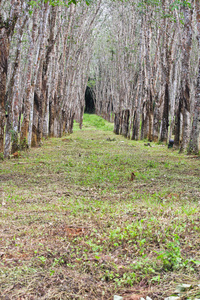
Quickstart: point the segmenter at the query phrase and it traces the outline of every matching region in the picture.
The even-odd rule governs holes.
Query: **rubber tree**
[[[189,143],[188,150],[188,154],[199,154],[200,148],[200,57],[199,55],[198,62],[198,73],[196,89],[195,98],[194,110],[193,117],[192,126]],[[197,37],[199,49],[200,49],[200,1],[198,0],[197,0],[195,4],[196,4],[196,12],[197,32]]]

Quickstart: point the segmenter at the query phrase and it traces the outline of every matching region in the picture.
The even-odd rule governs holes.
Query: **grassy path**
[[[113,299],[114,294],[123,295],[124,299],[141,299],[131,295],[149,296],[153,299],[162,299],[172,294],[179,282],[196,285],[200,283],[200,214],[200,159],[192,158],[154,143],[151,147],[145,147],[143,142],[130,141],[112,133],[112,125],[95,116],[86,117],[82,131],[76,126],[73,134],[64,138],[47,140],[41,148],[33,149],[18,159],[13,159],[0,163],[0,293],[0,299],[73,299],[104,300]],[[190,296],[200,293],[198,287],[189,291]],[[136,178],[130,180],[132,171]]]

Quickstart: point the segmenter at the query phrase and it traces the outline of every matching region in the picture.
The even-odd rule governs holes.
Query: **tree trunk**
[[[195,100],[194,111],[193,120],[188,149],[188,154],[199,154],[200,148],[200,58],[199,56],[198,67],[198,73],[196,91]],[[198,34],[197,36],[199,47],[200,50],[200,0],[197,0],[196,3],[196,17]]]
[[[34,57],[33,57],[35,49],[35,44],[36,34],[38,27],[37,25],[38,13],[36,9],[33,14],[32,36],[30,31],[28,30],[29,37],[31,41],[30,40],[30,45],[28,55],[28,68],[27,73],[26,90],[26,94],[24,102],[24,107],[23,120],[21,128],[20,142],[22,146],[26,146],[29,144],[30,146],[30,141],[28,144],[28,134],[29,128],[30,114],[33,109],[32,104],[34,96],[34,82],[35,78],[32,82],[32,78],[34,66]]]
[[[32,130],[31,146],[33,147],[37,147],[38,145],[38,137],[39,133],[38,132],[39,116],[39,98],[36,92],[35,92],[34,96],[33,113]]]
[[[168,134],[169,118],[169,90],[168,83],[165,84],[165,88],[164,105],[162,119],[162,128],[161,132],[160,141],[163,142],[167,143],[168,138]]]
[[[153,118],[153,140],[154,142],[158,142],[159,134],[159,123],[160,119],[159,106],[159,102],[157,97],[160,97],[159,93],[154,100]]]
[[[129,110],[125,110],[124,113],[122,123],[122,135],[125,137],[127,137],[128,134],[129,124],[130,111]]]
[[[183,104],[182,110],[183,116],[183,136],[181,146],[181,151],[185,150],[188,145],[190,134],[190,76],[189,72],[190,56],[192,41],[192,11],[188,6],[184,6],[183,8],[184,12],[184,20],[185,20],[183,32],[183,48],[182,61],[181,82],[181,95],[182,99],[181,103]]]
[[[120,113],[115,113],[114,124],[114,133],[119,135],[120,129]]]
[[[175,117],[175,130],[174,145],[175,148],[179,148],[180,144],[180,137],[181,121],[181,102],[179,101],[181,101],[179,98],[178,102],[178,106]]]
[[[5,116],[9,116],[5,110],[5,104],[6,88],[7,70],[9,51],[9,42],[6,30],[5,28],[0,28],[0,153],[4,153],[4,132],[5,120]],[[0,22],[1,20],[1,14],[0,16]]]
[[[193,119],[192,128],[190,136],[189,144],[188,149],[188,154],[200,154],[200,58],[199,61],[199,69],[198,80],[197,84],[195,102]]]
[[[55,128],[54,130],[55,122],[55,107],[56,99],[57,97],[55,92],[53,99],[51,101],[50,99],[49,110],[49,135],[50,137],[54,137],[54,136]]]

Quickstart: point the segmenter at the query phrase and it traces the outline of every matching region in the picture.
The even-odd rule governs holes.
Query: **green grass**
[[[84,121],[83,125],[85,129],[88,128],[91,130],[92,127],[96,129],[102,130],[105,131],[113,131],[114,127],[114,124],[112,123],[110,123],[104,120],[103,118],[93,114],[84,114]]]
[[[43,146],[23,153],[21,159],[2,161],[0,165],[1,188],[0,215],[0,297],[36,299],[113,299],[114,294],[123,295],[140,294],[141,297],[149,296],[153,299],[162,299],[174,293],[176,285],[181,282],[191,284],[195,287],[188,292],[188,296],[197,296],[199,291],[195,286],[199,281],[200,248],[199,237],[200,161],[153,143],[151,148],[145,147],[143,141],[135,142],[113,134],[113,125],[94,115],[84,115],[83,129],[79,130],[76,124],[72,135],[58,139],[54,138],[44,142]],[[130,180],[132,171],[136,175],[134,181]]]

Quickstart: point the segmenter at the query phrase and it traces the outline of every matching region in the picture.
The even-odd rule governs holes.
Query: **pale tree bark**
[[[57,15],[58,11],[58,7],[51,7],[49,25],[49,31],[48,44],[47,48],[43,65],[42,76],[42,87],[40,103],[41,110],[40,115],[41,113],[41,121],[39,124],[39,138],[38,143],[40,143],[42,139],[42,137],[46,138],[48,137],[49,119],[49,102],[51,75],[51,56],[54,50],[54,47],[57,39],[55,34],[56,22]],[[59,25],[61,24],[58,24],[58,33],[56,34],[59,34],[60,30]]]
[[[55,125],[56,119],[56,111],[57,97],[58,83],[59,65],[59,38],[56,46],[55,53],[55,54],[52,59],[54,60],[52,61],[53,67],[52,72],[53,74],[52,89],[50,97],[49,106],[49,136],[52,137],[56,136],[55,129],[56,131],[56,123]]]
[[[190,131],[190,78],[189,69],[190,57],[192,41],[192,9],[186,6],[184,6],[184,25],[182,41],[183,41],[183,48],[182,46],[183,53],[182,62],[181,83],[180,101],[183,105],[182,109],[183,119],[183,130],[182,128],[183,133],[182,136],[181,151],[185,150],[187,146],[189,141]]]
[[[170,78],[171,83],[171,87],[170,100],[171,100],[170,105],[170,127],[169,136],[169,140],[173,140],[172,135],[173,137],[174,132],[175,122],[175,114],[177,105],[178,95],[177,97],[177,92],[179,88],[180,82],[179,78],[180,70],[180,65],[179,61],[177,61],[176,57],[177,57],[180,50],[178,46],[175,51],[175,55],[173,58],[173,65],[174,63],[173,69],[171,73],[171,80]],[[175,138],[174,141],[175,143]]]
[[[4,132],[5,120],[5,116],[9,116],[8,115],[5,110],[5,103],[6,89],[7,69],[8,60],[9,52],[9,42],[6,30],[5,28],[0,28],[0,153],[3,153],[4,149]]]
[[[34,96],[33,115],[32,131],[31,144],[32,147],[38,146],[41,141],[42,134],[43,114],[44,107],[44,103],[41,102],[42,84],[42,74],[45,56],[46,47],[47,43],[48,19],[50,10],[50,7],[48,3],[44,3],[46,4],[43,4],[43,11],[41,15],[42,19],[42,25],[40,30],[42,30],[40,34],[41,34],[41,41],[38,58],[39,67],[37,73],[37,80],[35,88]]]
[[[198,72],[197,82],[195,99],[194,110],[192,126],[189,143],[188,150],[188,154],[199,154],[200,148],[200,58],[199,56],[198,67],[199,67]],[[198,0],[196,0],[196,17],[198,34],[197,37],[199,45],[199,50],[200,48],[200,1]]]
[[[135,105],[133,117],[133,124],[131,140],[139,140],[140,138],[140,128],[141,108],[141,101],[143,93],[142,91],[143,89],[143,70],[144,50],[143,46],[144,42],[143,35],[143,26],[142,28],[143,21],[143,17],[142,14],[139,20],[140,29],[139,44],[139,63],[138,78],[137,89],[135,97]]]
[[[18,130],[19,108],[19,96],[18,92],[19,76],[20,64],[21,54],[22,38],[28,18],[26,14],[23,18],[22,24],[19,20],[18,26],[18,30],[17,37],[18,42],[17,47],[15,59],[11,77],[8,86],[7,100],[7,104],[8,116],[6,120],[5,145],[4,150],[4,157],[8,157],[10,154],[12,149],[13,153],[14,152],[19,149],[18,148]],[[11,150],[11,142],[13,142],[13,147]]]
[[[0,153],[4,153],[4,132],[5,120],[5,116],[8,117],[8,114],[6,110],[5,112],[6,90],[7,75],[8,67],[8,61],[10,49],[10,43],[18,17],[19,13],[18,9],[19,3],[18,1],[12,0],[11,3],[11,9],[10,14],[6,20],[5,20],[0,11]],[[0,3],[0,10],[1,8],[1,1]]]
[[[58,55],[60,55],[59,64],[58,68],[56,68],[57,88],[56,95],[55,93],[54,101],[51,101],[51,105],[50,107],[51,111],[50,116],[50,136],[61,136],[63,132],[63,128],[62,123],[66,123],[66,115],[68,114],[62,113],[62,106],[64,102],[65,95],[65,87],[67,80],[67,73],[69,61],[68,62],[69,56],[70,47],[69,43],[68,45],[70,36],[72,33],[72,26],[76,10],[75,6],[72,4],[70,7],[69,11],[67,11],[67,22],[64,27],[64,29],[62,32],[61,41],[59,42],[63,44],[62,52]],[[58,48],[57,51],[58,53]]]
[[[169,95],[169,80],[170,76],[169,71],[170,73],[169,66],[169,57],[170,55],[168,46],[169,44],[168,30],[169,24],[167,18],[164,18],[163,21],[163,29],[162,27],[163,33],[163,48],[161,52],[161,56],[162,74],[162,79],[164,90],[164,101],[162,118],[161,123],[161,128],[160,141],[166,143],[168,139],[168,135],[169,117],[169,100],[170,102]],[[162,0],[162,5],[163,13],[166,14],[167,12],[167,0]]]
[[[144,72],[145,76],[144,80],[145,84],[144,88],[145,92],[144,100],[143,105],[143,117],[142,130],[143,130],[142,134],[143,138],[152,141],[153,137],[153,109],[152,88],[152,79],[151,60],[150,53],[152,37],[151,26],[149,20],[150,22],[151,17],[150,13],[146,13],[146,17],[144,29],[144,48],[145,54],[144,59],[145,67]]]
[[[33,13],[33,23],[31,28],[32,32],[31,31],[29,27],[28,31],[29,41],[30,47],[29,45],[28,60],[28,65],[26,85],[26,93],[25,97],[24,104],[23,123],[22,121],[20,140],[22,146],[25,147],[28,145],[28,133],[30,117],[31,107],[31,103],[33,98],[34,88],[34,83],[33,85],[34,79],[31,77],[33,76],[34,60],[35,44],[38,28],[38,24],[37,26],[38,20],[38,11],[36,8]]]
[[[164,17],[163,24],[163,47],[161,53],[162,78],[163,87],[164,89],[163,93],[164,97],[163,104],[163,110],[162,115],[160,132],[160,136],[159,140],[162,142],[167,143],[168,139],[169,131],[169,116],[171,100],[170,97],[171,81],[170,81],[173,64],[172,66],[174,52],[175,50],[175,46],[176,41],[174,37],[175,37],[176,30],[173,27],[170,21],[165,19]],[[170,4],[166,1],[168,0],[163,0],[162,3],[163,11],[166,15],[168,13],[169,5]]]
[[[155,51],[154,58],[152,66],[151,90],[153,101],[153,121],[152,140],[157,143],[159,136],[159,131],[160,111],[160,102],[162,89],[159,86],[159,82],[161,82],[161,68],[159,52],[162,35],[162,31],[158,26],[155,31],[156,46]]]
[[[199,154],[200,150],[200,58],[199,61],[199,71],[197,81],[196,94],[195,99],[194,112],[193,117],[192,128],[190,136],[189,144],[188,149],[188,154]],[[200,40],[200,35],[199,38]]]
[[[98,62],[95,67],[96,76],[95,97],[97,100],[95,104],[96,113],[109,120],[113,119],[112,113],[114,113],[114,132],[121,133],[129,138],[131,137],[131,132],[133,124],[133,116],[136,105],[135,95],[137,91],[133,88],[137,83],[137,70],[132,67],[133,65],[137,65],[137,69],[139,69],[138,57],[133,52],[138,51],[138,47],[133,51],[133,44],[138,45],[138,36],[134,34],[138,26],[138,17],[134,6],[130,6],[129,3],[123,3],[119,5],[112,4],[112,9],[116,12],[109,21],[110,32],[105,32],[105,37],[101,38],[101,48],[98,52]],[[113,44],[109,45],[108,41],[112,36]]]
[[[147,104],[148,98],[148,91],[149,85],[146,65],[147,61],[147,49],[144,47],[146,46],[145,41],[145,19],[143,18],[144,21],[142,25],[142,36],[143,42],[142,44],[143,48],[142,50],[144,59],[143,62],[142,70],[143,82],[142,101],[141,102],[141,134],[140,138],[142,139],[146,139],[148,134],[148,119],[147,108],[148,102]]]
[[[140,97],[141,92],[141,88],[142,82],[141,84],[142,76],[141,71],[139,76],[140,84],[139,82],[138,85],[136,94],[135,99],[135,107],[133,117],[133,121],[132,132],[131,139],[134,140],[139,140],[140,136],[140,110],[141,112],[140,105],[140,101],[141,95]]]
[[[92,30],[95,25],[95,20],[97,15],[99,15],[101,6],[101,1],[98,1],[90,11],[88,7],[82,6],[77,6],[75,11],[72,10],[71,13],[73,20],[71,27],[71,31],[70,35],[69,44],[67,48],[66,57],[66,63],[67,67],[64,71],[64,76],[62,79],[59,75],[58,90],[58,97],[62,99],[61,95],[64,94],[63,101],[57,105],[57,123],[58,129],[57,134],[61,135],[63,130],[71,133],[73,129],[73,121],[75,117],[79,122],[82,120],[84,96],[87,82],[88,78],[88,65],[91,55],[91,51],[87,44],[91,45],[92,41],[90,38]],[[77,25],[79,25],[79,29],[77,31]],[[76,43],[74,43],[74,39],[76,39]],[[80,95],[82,92],[82,96]],[[64,84],[63,82],[64,77]]]
[[[170,11],[170,0],[162,0],[156,4],[163,8],[161,12],[145,2],[139,14],[137,3],[124,2],[120,3],[111,2],[102,4],[100,0],[88,6],[81,2],[67,7],[52,7],[48,4],[40,1],[38,8],[33,8],[33,15],[29,17],[29,22],[24,37],[29,39],[21,50],[20,30],[15,24],[14,13],[17,17],[15,8],[20,7],[19,3],[27,3],[23,1],[9,0],[11,11],[9,18],[5,17],[5,11],[0,16],[0,37],[3,42],[0,47],[0,151],[3,151],[4,139],[6,83],[7,85],[8,114],[6,130],[6,139],[5,156],[9,154],[11,131],[17,134],[20,128],[20,114],[24,113],[20,139],[22,144],[31,144],[36,146],[41,143],[43,137],[54,136],[61,136],[66,132],[71,133],[73,129],[73,120],[79,121],[81,127],[84,108],[84,95],[88,78],[91,77],[96,83],[93,88],[96,113],[108,120],[114,119],[114,131],[132,139],[140,139],[140,121],[142,116],[141,138],[158,141],[160,129],[160,140],[166,142],[169,136],[173,136],[174,108],[178,106],[178,88],[182,86],[182,95],[177,112],[176,119],[183,120],[183,126],[177,124],[175,139],[183,132],[183,149],[187,146],[190,121],[188,112],[194,107],[194,102],[190,95],[191,91],[189,75],[193,69],[190,64],[190,48],[195,49],[194,42],[191,42],[191,17],[189,7],[184,8],[186,22],[184,26],[175,24],[170,19],[174,17],[175,12]],[[193,120],[195,122],[198,109],[198,100],[195,104]],[[102,10],[106,23],[106,27],[98,17]],[[13,39],[8,27],[16,29]],[[184,37],[182,45],[179,40],[180,33]],[[25,19],[22,11],[20,22]],[[22,113],[20,99],[24,104]],[[9,26],[4,22],[10,20]],[[179,57],[181,48],[183,55]],[[93,60],[92,50],[95,54]],[[12,62],[15,55],[16,61]],[[10,42],[12,46],[10,51]],[[162,123],[160,128],[160,119]]]

